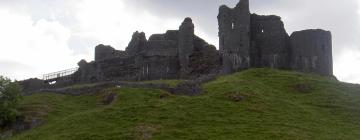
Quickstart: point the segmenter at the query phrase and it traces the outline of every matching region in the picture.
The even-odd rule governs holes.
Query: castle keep
[[[218,16],[219,28],[219,44],[220,52],[222,52],[222,61],[223,71],[225,73],[238,71],[242,69],[257,67],[262,67],[284,69],[295,70],[305,72],[311,72],[323,75],[333,75],[332,70],[332,55],[331,32],[320,30],[309,30],[294,32],[290,37],[287,33],[282,22],[280,17],[272,15],[268,16],[263,16],[255,14],[250,14],[249,7],[249,0],[241,0],[239,4],[234,8],[232,9],[224,5],[220,7]]]
[[[116,50],[110,46],[100,45],[96,46],[95,51],[95,59],[92,63],[82,60],[78,63],[79,68],[75,73],[70,76],[71,83],[85,83],[117,80],[122,81],[134,81],[164,79],[191,79],[210,74],[228,74],[250,68],[271,68],[291,70],[318,74],[328,76],[333,76],[332,55],[332,44],[331,33],[320,29],[299,31],[293,33],[289,36],[285,29],[280,17],[273,15],[265,16],[250,13],[249,6],[249,0],[241,0],[234,8],[230,8],[224,5],[219,7],[218,22],[219,50],[194,34],[195,28],[192,19],[186,18],[180,26],[178,30],[170,30],[163,34],[156,34],[152,35],[147,39],[145,33],[141,32],[135,32],[125,51]],[[62,83],[61,79],[56,82]],[[69,82],[68,78],[65,82]]]

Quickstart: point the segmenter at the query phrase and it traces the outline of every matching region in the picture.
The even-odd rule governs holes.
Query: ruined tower
[[[280,17],[273,15],[267,16],[252,14],[251,17],[251,42],[250,53],[251,67],[263,67],[283,69],[290,69],[290,57],[291,53],[290,46],[289,36],[286,31],[283,23]]]
[[[332,47],[331,33],[320,29],[314,30],[307,30],[294,32],[290,37],[284,28],[284,24],[280,17],[275,15],[263,15],[251,14],[249,8],[249,0],[241,0],[234,8],[230,8],[224,5],[219,8],[218,22],[219,24],[219,51],[213,46],[194,34],[194,25],[191,18],[186,18],[182,23],[178,30],[170,30],[163,34],[155,34],[150,36],[148,40],[143,32],[136,31],[132,36],[131,40],[125,51],[115,49],[110,46],[100,45],[96,46],[95,51],[95,61],[89,62],[83,60],[78,63],[79,69],[72,76],[72,81],[65,77],[65,80],[55,82],[65,85],[64,83],[86,83],[108,81],[134,81],[168,79],[185,79],[206,78],[206,75],[228,74],[249,68],[268,68],[292,70],[329,76],[333,76]]]
[[[187,74],[188,72],[189,63],[190,59],[190,55],[191,55],[194,49],[194,36],[195,38],[194,31],[194,25],[191,18],[186,18],[183,22],[179,28],[178,44],[178,48],[179,60],[181,69],[180,73],[182,76]]]
[[[294,32],[291,36],[292,57],[292,61],[291,65],[293,70],[297,70],[298,71],[316,73],[324,75],[333,76],[332,49],[332,41],[331,32],[318,29],[316,30],[306,30],[302,31]]]
[[[219,8],[218,23],[219,21],[219,47],[222,58],[222,73],[230,73],[249,68],[263,68],[290,69],[305,72],[312,72],[324,75],[333,75],[332,55],[331,33],[321,30],[307,30],[293,33],[290,38],[284,27],[284,24],[279,16],[273,15],[264,15],[250,14],[249,5],[249,0],[241,0],[233,9],[224,5]]]
[[[250,19],[249,0],[241,0],[236,7],[232,9],[224,5],[219,8],[218,23],[219,21],[219,47],[221,52],[223,56],[223,73],[229,73],[243,69],[249,68],[250,64],[250,58],[249,54],[250,44]]]

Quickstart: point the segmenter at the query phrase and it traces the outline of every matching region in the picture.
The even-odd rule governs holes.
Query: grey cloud
[[[336,0],[251,0],[251,11],[254,13],[269,15],[267,14],[275,14],[283,17],[287,29],[289,34],[294,31],[310,28],[321,28],[332,31],[334,39],[334,48],[335,52],[344,48],[351,46],[359,46],[360,44],[356,38],[360,35],[359,27],[358,2],[355,0],[340,1]],[[235,6],[239,0],[183,0],[179,1],[167,0],[127,0],[128,4],[139,9],[147,10],[162,18],[177,17],[183,18],[188,16],[194,18],[194,22],[203,29],[205,29],[206,33],[213,38],[217,38],[217,21],[216,17],[218,12],[218,7],[223,4],[225,4],[231,7]]]
[[[71,36],[68,42],[69,48],[74,51],[74,55],[79,55],[83,54],[85,55],[90,53],[91,51],[88,50],[95,48],[93,47],[100,43],[99,42],[97,39],[93,38],[86,38],[79,36],[74,35],[72,36]]]
[[[358,0],[345,0],[341,1],[337,0],[250,0],[252,12],[260,14],[275,14],[283,17],[285,25],[289,34],[294,31],[310,28],[321,28],[332,31],[333,35],[334,49],[334,57],[337,58],[339,52],[343,49],[356,49],[360,50],[358,39],[360,35],[360,25],[359,4]],[[120,0],[127,4],[127,8],[132,9],[136,9],[130,11],[147,11],[160,18],[179,18],[192,17],[198,29],[202,29],[207,35],[214,39],[212,42],[217,42],[217,34],[218,30],[217,21],[218,7],[223,4],[234,7],[239,0]],[[11,12],[24,12],[30,14],[35,21],[44,18],[48,20],[56,20],[68,28],[73,30],[77,30],[76,21],[73,14],[76,13],[76,3],[83,0],[0,0],[0,7],[10,7]],[[87,53],[87,47],[93,47],[98,41],[95,39],[78,37],[73,35],[68,43],[70,47],[77,54],[82,54]]]
[[[34,71],[33,67],[32,67],[29,65],[16,62],[12,61],[2,60],[0,60],[0,64],[1,68],[0,71],[0,75],[8,77],[19,77],[18,73],[17,72],[25,70],[29,73],[31,73],[31,71]],[[27,78],[23,76],[22,76],[23,79]],[[21,79],[16,79],[19,80],[23,80]]]
[[[359,3],[355,0],[340,1],[336,0],[251,0],[251,12],[261,14],[275,14],[283,17],[287,29],[289,34],[294,31],[310,28],[324,28],[333,32],[334,40],[334,48],[335,52],[350,46],[359,46],[360,42],[356,42],[357,38],[360,34],[358,8]],[[206,34],[212,38],[217,38],[217,19],[218,7],[223,4],[233,7],[240,0],[124,0],[128,8],[139,10],[148,11],[161,18],[167,18],[174,17],[179,18],[192,17],[198,28],[202,29]],[[54,0],[50,1],[38,0],[1,0],[0,5],[10,7],[17,12],[21,11],[30,13],[35,21],[42,18],[49,20],[56,20],[68,28],[75,29],[74,25],[77,21],[72,14],[76,11],[75,5],[82,0]],[[84,44],[79,39],[76,43],[75,38],[73,38],[69,44]],[[87,42],[92,40],[83,40]],[[80,47],[71,47],[75,49]]]
[[[348,0],[344,1],[332,0],[250,0],[252,13],[267,14],[275,14],[284,18],[285,24],[289,34],[294,31],[309,28],[323,28],[332,31],[334,36],[334,45],[335,50],[339,50],[345,46],[359,46],[360,42],[356,42],[358,36],[360,35],[358,7],[359,5],[357,0]],[[127,7],[132,9],[148,11],[159,17],[164,18],[174,17],[179,18],[192,17],[199,28],[203,29],[211,38],[217,38],[217,21],[216,17],[218,12],[218,7],[223,4],[233,7],[240,0],[123,0],[129,6]],[[0,0],[0,7],[10,7],[13,12],[25,12],[29,13],[35,21],[44,18],[48,20],[56,20],[68,28],[75,29],[74,25],[77,21],[72,14],[76,12],[76,4],[83,0],[15,0]],[[74,42],[74,38],[70,41]]]

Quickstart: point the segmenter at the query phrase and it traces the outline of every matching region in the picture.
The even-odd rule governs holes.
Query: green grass
[[[142,83],[148,83],[163,84],[167,84],[171,87],[175,87],[179,84],[183,82],[183,80],[151,80],[149,81],[145,81]]]
[[[175,87],[179,84],[183,82],[183,80],[152,80],[148,81],[144,81],[141,83],[147,83],[162,84],[166,84],[170,86],[171,87]],[[77,84],[65,87],[66,88],[74,89],[78,89],[92,87],[99,85],[99,83],[92,83],[90,84]]]
[[[70,86],[64,88],[78,89],[84,88],[93,87],[99,84],[97,83],[94,83],[90,84],[77,84]]]
[[[96,95],[78,96],[69,96],[53,94],[37,94],[25,97],[22,103],[23,112],[43,112],[40,116],[46,119],[47,123],[37,128],[15,136],[11,139],[16,140],[99,140],[108,139],[112,140],[125,139],[158,139],[163,140],[184,139],[205,140],[266,139],[287,139],[291,140],[316,139],[331,139],[352,140],[360,138],[360,86],[338,82],[332,79],[319,76],[299,73],[266,69],[253,69],[220,78],[216,80],[203,85],[205,91],[203,95],[192,97],[171,95],[160,90],[124,88],[120,89],[116,88],[108,89]],[[117,101],[110,105],[100,105],[103,95],[110,92],[115,92],[119,95]],[[311,87],[309,92],[302,92],[296,88],[296,85],[307,85]],[[241,101],[235,102],[232,97],[243,97]]]

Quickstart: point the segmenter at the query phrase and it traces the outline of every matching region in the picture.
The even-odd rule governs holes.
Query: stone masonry
[[[219,7],[218,22],[219,50],[194,34],[195,28],[191,18],[185,18],[178,30],[170,30],[163,34],[156,34],[152,35],[147,39],[145,33],[136,31],[132,36],[132,38],[125,51],[115,50],[112,46],[101,45],[95,46],[95,61],[89,62],[82,60],[78,63],[79,67],[78,71],[72,75],[73,79],[70,83],[86,83],[110,81],[135,81],[165,79],[194,79],[205,75],[228,74],[250,68],[271,68],[292,70],[329,76],[333,76],[332,51],[332,40],[330,32],[319,29],[315,29],[293,32],[290,37],[284,28],[284,24],[279,16],[273,15],[264,16],[250,13],[249,4],[249,0],[242,0],[233,8],[224,5]],[[28,81],[25,85],[31,85]]]
[[[284,28],[284,24],[279,16],[272,15],[266,16],[254,14],[250,14],[249,7],[249,0],[241,0],[235,8],[230,8],[224,5],[219,8],[219,13],[218,17],[219,25],[219,47],[222,57],[222,73],[229,73],[243,69],[250,68],[272,68],[293,70],[331,76],[333,75],[332,54],[332,45],[331,34],[329,31],[319,30],[307,30],[294,32],[290,37]]]
[[[170,30],[163,34],[157,34],[151,35],[147,41],[145,33],[135,31],[129,44],[125,51],[118,51],[109,46],[101,45],[97,46],[95,50],[95,61],[88,63],[82,60],[79,64],[79,71],[75,73],[74,80],[77,82],[92,82],[118,80],[136,81],[143,80],[168,79],[186,79],[199,77],[208,74],[226,74],[250,68],[272,68],[292,70],[314,73],[331,76],[332,74],[332,55],[331,32],[320,30],[309,30],[294,32],[290,37],[284,27],[281,17],[273,15],[265,16],[250,13],[249,4],[249,0],[241,0],[234,8],[230,8],[224,5],[219,7],[218,23],[219,21],[219,50],[198,37],[194,33],[195,28],[191,18],[186,18],[180,26],[178,30]]]
[[[249,52],[250,46],[250,21],[251,19],[249,7],[249,0],[241,0],[234,9],[232,9],[224,5],[219,8],[218,23],[219,21],[219,48],[222,55],[224,68],[222,69],[223,73],[231,73],[242,69],[246,69],[250,67],[250,56]]]
[[[292,58],[291,67],[292,69],[304,72],[312,72],[324,75],[333,75],[332,49],[332,39],[331,32],[318,29],[316,30],[306,30],[293,33],[290,38],[291,40],[292,54]]]
[[[74,75],[74,80],[78,83],[86,83],[117,80],[122,81],[138,81],[145,80],[168,79],[186,79],[199,77],[207,74],[218,73],[221,65],[221,57],[215,47],[207,43],[202,39],[198,37],[194,34],[194,25],[191,18],[186,18],[181,25],[178,30],[170,30],[163,34],[155,34],[150,36],[148,41],[146,38],[145,33],[136,31],[133,35],[129,44],[125,51],[118,51],[109,46],[101,45],[97,46],[95,50],[95,61],[89,63],[84,60],[79,62],[79,70]]]

